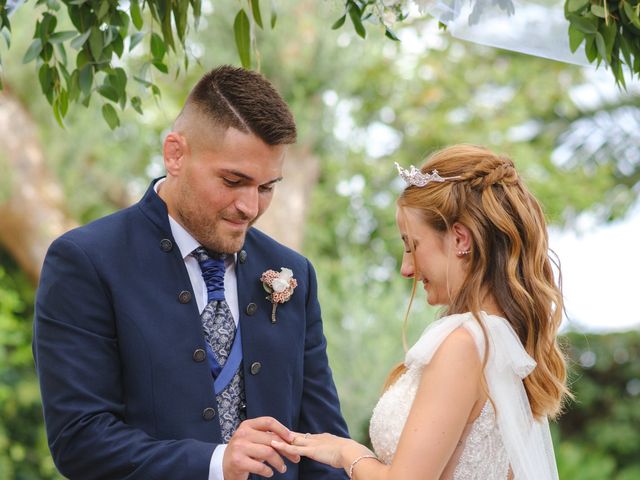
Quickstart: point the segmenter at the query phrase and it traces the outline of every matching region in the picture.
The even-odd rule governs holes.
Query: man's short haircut
[[[225,65],[214,69],[202,77],[192,90],[184,107],[193,106],[214,124],[224,130],[232,127],[243,132],[256,135],[269,145],[293,144],[296,140],[296,128],[293,116],[286,103],[268,80],[259,73],[241,68]]]

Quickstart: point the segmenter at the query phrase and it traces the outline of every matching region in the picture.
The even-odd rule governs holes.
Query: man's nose
[[[250,220],[253,220],[258,215],[259,209],[259,193],[257,189],[253,188],[247,188],[240,191],[235,204],[237,209]]]

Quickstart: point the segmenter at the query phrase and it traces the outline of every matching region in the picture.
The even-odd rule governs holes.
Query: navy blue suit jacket
[[[65,234],[52,244],[46,256],[37,293],[34,332],[34,352],[41,388],[48,439],[56,466],[64,476],[74,479],[173,479],[206,480],[212,451],[221,441],[218,418],[205,419],[204,409],[217,407],[208,362],[196,360],[195,350],[205,348],[198,309],[183,259],[171,235],[166,206],[151,186],[140,203]],[[343,436],[348,436],[327,359],[314,271],[308,260],[255,229],[250,229],[236,268],[248,418],[272,416],[291,429],[302,432],[330,432]],[[270,323],[271,305],[259,279],[263,271],[290,268],[299,284],[289,301],[277,307],[277,323]],[[345,479],[345,473],[304,459],[299,465],[288,464],[288,471],[272,478],[295,480]]]

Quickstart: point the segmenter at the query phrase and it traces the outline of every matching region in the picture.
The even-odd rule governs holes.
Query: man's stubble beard
[[[242,214],[226,215],[224,211],[217,214],[211,221],[203,222],[206,217],[206,212],[191,206],[198,204],[192,200],[191,190],[185,186],[181,191],[181,201],[176,207],[176,212],[180,222],[187,231],[202,245],[208,250],[212,252],[231,254],[237,253],[242,247],[244,243],[248,229],[251,228],[263,212],[250,221],[246,229],[240,232],[223,235],[220,231],[219,227],[223,224],[225,216],[233,218],[246,217]]]

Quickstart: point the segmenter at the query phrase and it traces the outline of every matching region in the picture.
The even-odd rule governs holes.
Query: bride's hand
[[[342,438],[328,433],[318,434],[308,434],[296,434],[291,444],[288,444],[277,440],[272,441],[272,446],[284,454],[304,456],[336,468],[345,468],[345,463],[348,467],[349,462],[347,459],[361,455],[371,453],[367,448],[350,439]]]

